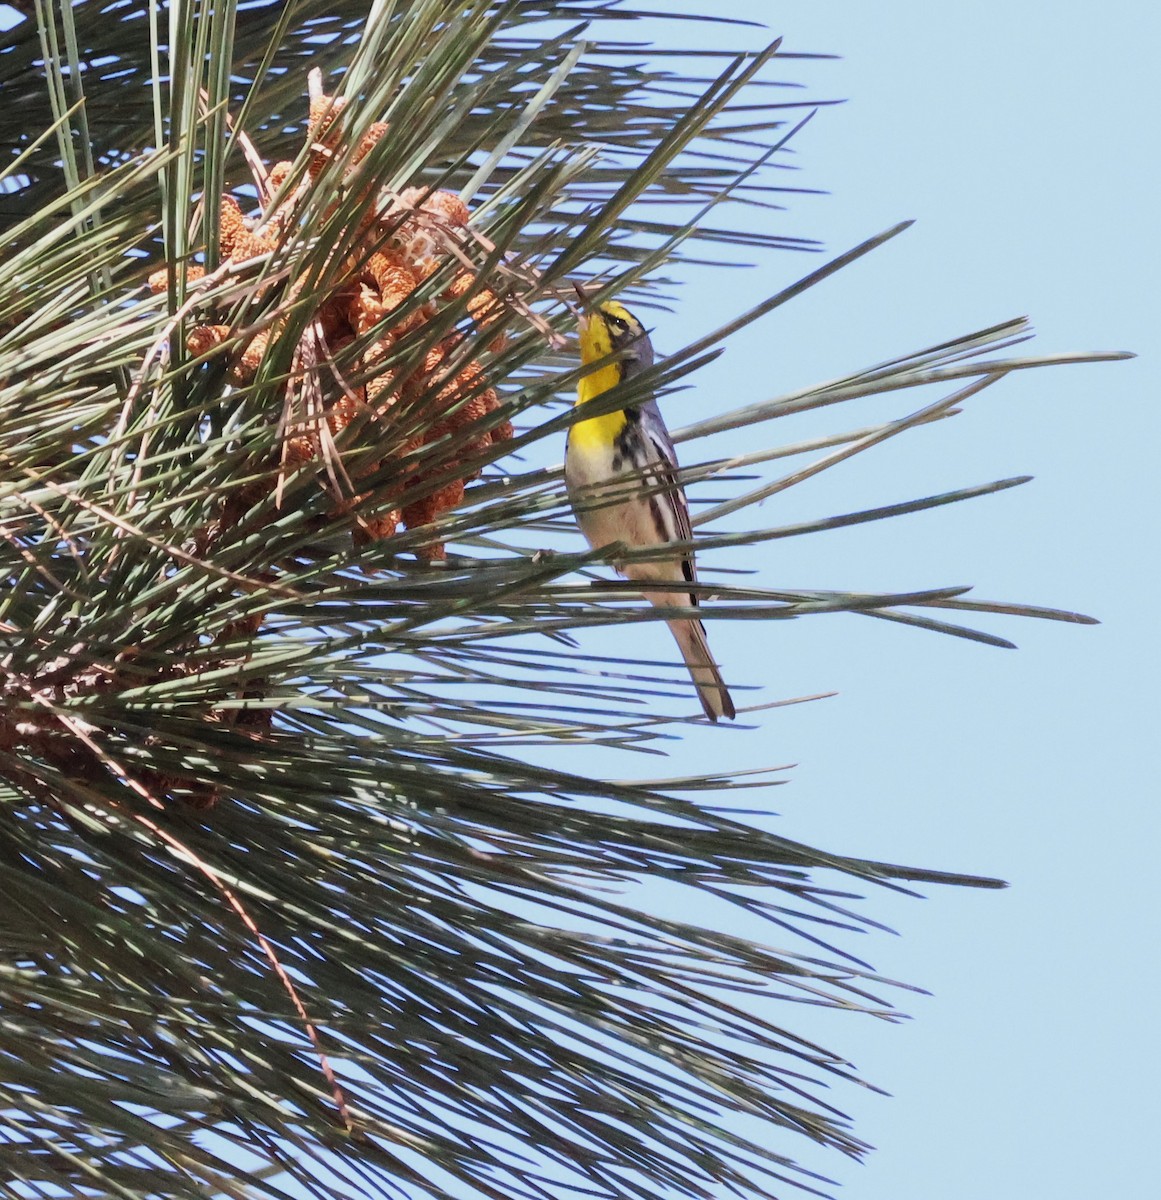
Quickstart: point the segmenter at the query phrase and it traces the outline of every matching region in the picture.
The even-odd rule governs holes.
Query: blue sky
[[[762,733],[736,737],[711,729],[684,746],[687,767],[797,762],[792,784],[773,793],[778,831],[829,849],[1001,876],[1013,885],[1001,894],[929,889],[924,902],[876,894],[866,908],[903,936],[869,936],[859,948],[884,973],[931,989],[933,997],[902,997],[915,1020],[899,1027],[839,1016],[825,1023],[826,1037],[895,1098],[841,1097],[876,1152],[863,1167],[824,1156],[808,1160],[862,1200],[1014,1200],[1144,1195],[1153,1176],[1161,1047],[1155,1019],[1161,898],[1154,852],[1161,836],[1152,748],[1156,736],[1158,644],[1150,602],[1157,581],[1158,289],[1156,69],[1147,58],[1161,33],[1156,7],[1145,3],[936,5],[899,0],[887,6],[840,2],[726,5],[765,21],[789,49],[837,53],[842,60],[786,65],[813,97],[849,99],[821,112],[795,142],[802,183],[831,195],[799,198],[768,226],[842,250],[904,218],[917,218],[911,231],[747,331],[666,410],[672,426],[703,416],[714,403],[755,401],[1015,316],[1029,313],[1038,331],[1034,352],[1132,348],[1134,362],[1053,369],[1010,378],[974,400],[963,415],[887,445],[759,509],[766,524],[847,511],[1028,472],[1034,483],[996,496],[891,522],[774,543],[757,564],[762,584],[869,590],[973,583],[979,596],[1062,606],[1100,617],[1095,628],[1006,619],[988,626],[1020,644],[1008,652],[850,616],[767,626],[713,624],[710,635],[728,678],[766,684],[765,699],[838,689],[838,698],[765,714]],[[656,324],[655,342],[672,350],[816,264],[786,253],[753,272],[706,280]]]

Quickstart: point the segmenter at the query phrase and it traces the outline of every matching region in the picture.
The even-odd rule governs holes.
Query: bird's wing
[[[656,460],[656,472],[665,489],[656,495],[657,501],[669,507],[676,541],[692,541],[692,528],[688,503],[677,473],[678,464],[675,448],[658,410],[654,404],[642,413],[643,431],[651,444]],[[692,549],[682,557],[682,572],[688,582],[697,583],[696,569]],[[695,595],[690,597],[693,604],[698,602]]]

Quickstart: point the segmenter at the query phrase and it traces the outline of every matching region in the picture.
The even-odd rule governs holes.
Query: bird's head
[[[582,361],[587,365],[614,353],[619,353],[621,374],[623,378],[652,366],[654,361],[654,352],[647,332],[641,322],[621,304],[615,301],[605,301],[588,309],[582,316],[579,328]]]

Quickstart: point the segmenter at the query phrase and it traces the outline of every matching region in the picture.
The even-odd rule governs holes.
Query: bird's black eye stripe
[[[606,314],[606,318],[609,324],[618,332],[629,331],[629,324],[622,318],[613,314]]]

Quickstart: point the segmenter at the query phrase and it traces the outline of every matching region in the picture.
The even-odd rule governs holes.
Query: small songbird
[[[676,452],[654,398],[648,396],[610,413],[577,421],[570,429],[565,457],[565,479],[581,531],[594,550],[618,542],[635,549],[690,541],[692,535],[688,504],[678,477]],[[580,343],[583,363],[590,364],[617,353],[618,358],[580,378],[577,403],[581,406],[653,366],[654,351],[644,325],[620,304],[609,300],[581,316]],[[735,717],[735,708],[709,649],[703,624],[697,619],[675,618],[667,622],[693,679],[704,712],[711,721]],[[629,579],[646,584],[652,581],[697,583],[693,553],[687,546],[671,556],[614,564]],[[641,590],[653,605],[669,607],[699,604],[696,592]]]

